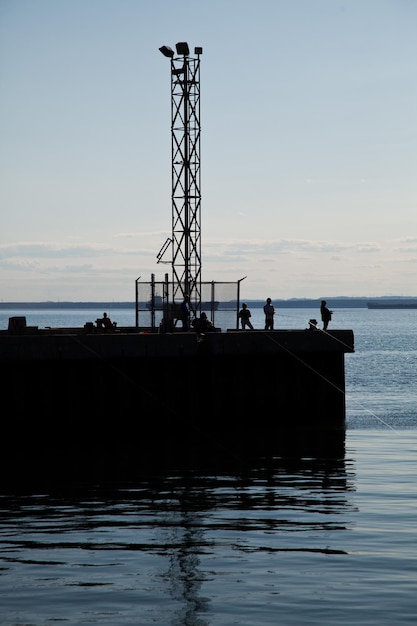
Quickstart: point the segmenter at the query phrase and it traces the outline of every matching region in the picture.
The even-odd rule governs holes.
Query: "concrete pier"
[[[64,330],[16,335],[5,333],[0,334],[0,355],[3,395],[1,483],[26,482],[33,480],[74,480],[129,479],[140,474],[181,467],[239,467],[260,458],[267,460],[275,456],[341,456],[344,451],[345,419],[345,379],[344,354],[354,352],[353,332],[349,330],[317,331],[289,330],[210,333],[200,337],[195,333],[152,334],[125,331],[112,334],[93,334]]]

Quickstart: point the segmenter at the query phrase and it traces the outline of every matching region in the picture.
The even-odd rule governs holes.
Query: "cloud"
[[[146,238],[144,239],[153,238],[166,238],[168,234],[168,230],[156,230],[156,231],[122,232],[115,234],[115,238]]]
[[[382,244],[375,242],[350,242],[322,241],[295,239],[283,239],[279,240],[213,240],[205,241],[205,250],[208,251],[209,256],[230,255],[241,255],[246,258],[250,255],[255,254],[272,254],[309,252],[314,253],[327,253],[354,252],[359,253],[380,252],[382,249]]]
[[[129,249],[117,247],[112,247],[96,244],[76,244],[58,243],[52,244],[48,243],[26,242],[0,245],[0,259],[23,258],[37,259],[48,258],[55,259],[97,257],[103,257],[118,255],[138,255],[138,249]],[[150,254],[155,255],[153,250],[141,250],[141,254]]]

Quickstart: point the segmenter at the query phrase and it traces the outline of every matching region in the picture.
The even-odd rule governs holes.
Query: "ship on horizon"
[[[146,302],[146,308],[149,310],[164,310],[164,301],[162,295],[156,294],[152,300],[152,298]],[[201,303],[201,310],[212,310],[217,311],[219,306],[219,301],[205,301]]]
[[[390,300],[368,301],[367,304],[368,309],[417,309],[417,298],[415,299],[404,299]]]

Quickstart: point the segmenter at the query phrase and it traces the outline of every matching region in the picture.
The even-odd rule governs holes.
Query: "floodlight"
[[[202,54],[203,50],[203,48],[201,47],[195,47],[194,49],[194,53],[198,55]]]
[[[159,49],[162,54],[167,57],[171,58],[174,56],[174,52],[169,46],[165,46],[165,45],[159,48]]]
[[[187,42],[178,42],[176,45],[177,54],[180,54],[185,56],[189,55],[189,47]]]

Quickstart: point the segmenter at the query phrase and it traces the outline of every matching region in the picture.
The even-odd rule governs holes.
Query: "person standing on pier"
[[[180,306],[180,312],[182,324],[182,330],[185,331],[189,331],[190,329],[190,310],[189,305],[190,299],[188,295],[185,295],[183,301]]]
[[[327,302],[324,300],[322,300],[320,309],[321,317],[323,324],[323,331],[327,330],[328,325],[331,320],[332,315],[333,311],[330,311],[327,306]]]
[[[267,298],[266,303],[263,308],[265,315],[265,330],[273,330],[274,328],[274,321],[275,309],[273,305],[272,304],[271,298]]]
[[[250,320],[251,314],[250,310],[247,308],[247,304],[243,302],[242,307],[242,308],[239,312],[239,317],[241,321],[241,326],[242,330],[244,330],[247,325],[249,329],[253,330],[253,326]]]

